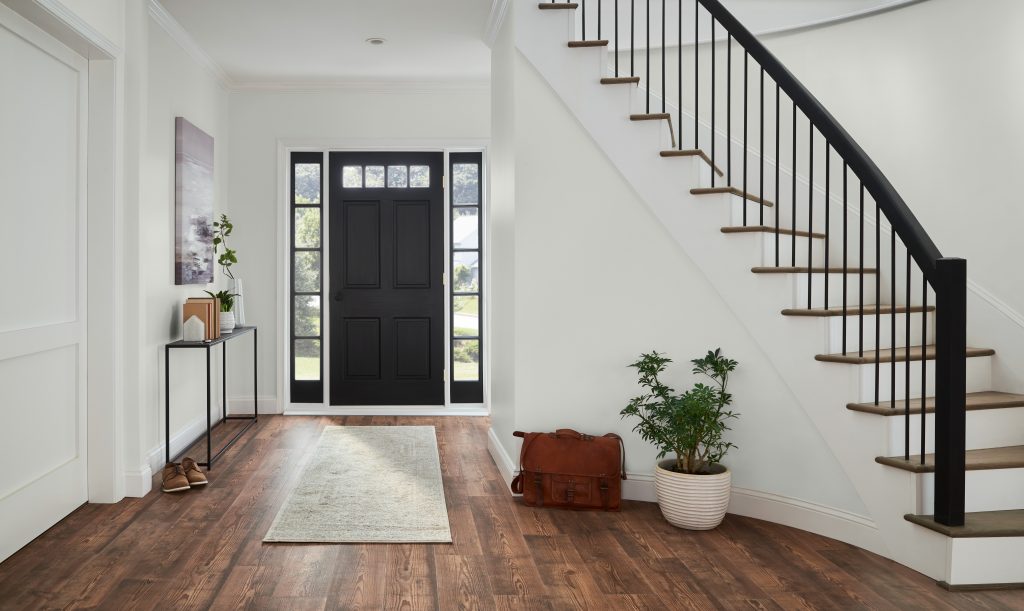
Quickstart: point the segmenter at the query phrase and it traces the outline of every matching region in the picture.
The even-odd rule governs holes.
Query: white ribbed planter
[[[724,472],[710,475],[697,475],[678,473],[667,469],[675,461],[668,459],[658,463],[655,475],[655,481],[658,504],[665,519],[674,526],[694,530],[707,530],[715,528],[722,522],[729,503],[731,488],[731,472],[723,466]]]

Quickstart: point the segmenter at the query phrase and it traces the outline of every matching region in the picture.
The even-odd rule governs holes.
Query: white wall
[[[504,32],[496,44],[492,66],[496,90],[512,80],[511,109],[495,105],[494,150],[512,149],[513,159],[491,169],[495,176],[514,173],[514,202],[504,204],[500,217],[514,220],[514,234],[502,225],[492,226],[492,248],[515,262],[501,261],[502,269],[514,268],[514,278],[492,273],[491,290],[504,295],[492,310],[492,364],[514,362],[514,380],[505,380],[506,371],[495,371],[492,387],[492,413],[496,438],[513,462],[518,459],[518,443],[509,430],[544,431],[566,426],[594,434],[617,432],[625,438],[628,471],[641,481],[652,473],[657,451],[630,430],[634,423],[620,420],[618,412],[637,391],[635,372],[626,366],[645,350],[665,351],[677,361],[666,377],[677,389],[693,383],[687,362],[718,346],[741,364],[733,380],[736,411],[742,414],[729,438],[739,446],[725,461],[734,471],[734,486],[796,499],[864,515],[865,508],[833,454],[769,362],[714,289],[585,132],[558,97],[520,54],[507,48]],[[508,124],[511,113],[514,133],[502,132],[498,124]],[[508,193],[492,193],[496,206]],[[491,188],[501,191],[505,186],[495,178]],[[506,306],[514,294],[514,308]]]
[[[278,167],[278,140],[335,146],[351,143],[361,146],[402,146],[422,139],[476,139],[489,137],[490,100],[486,89],[367,93],[345,91],[283,92],[233,91],[230,102],[230,133],[232,150],[229,173],[232,218],[235,224],[235,244],[239,258],[235,275],[244,280],[246,323],[260,325],[259,397],[283,401],[284,389],[277,388],[278,367],[283,367],[284,346],[278,346],[277,325],[283,322],[278,298],[287,287],[279,285],[277,244],[279,234],[280,186],[284,170]],[[247,368],[231,368],[229,386],[232,396],[252,397],[251,376]]]
[[[144,132],[141,148],[138,224],[141,342],[139,359],[141,451],[148,455],[163,445],[164,399],[163,344],[181,337],[181,303],[190,296],[203,296],[203,289],[217,290],[210,286],[175,286],[173,269],[174,229],[175,144],[174,121],[176,116],[184,117],[214,138],[215,216],[226,210],[228,187],[228,95],[226,90],[188,55],[158,24],[151,20],[148,24],[146,110],[141,118]],[[171,356],[172,385],[171,430],[172,438],[189,424],[205,426],[205,362],[202,351],[179,351]],[[219,372],[219,350],[214,349],[213,372]],[[162,453],[153,459],[156,466],[163,463]],[[224,284],[218,269],[217,275],[219,286]],[[215,393],[215,405],[219,405],[219,393]]]

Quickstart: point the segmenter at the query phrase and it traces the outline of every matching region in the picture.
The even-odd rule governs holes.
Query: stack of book
[[[195,297],[193,298],[188,298],[182,309],[182,321],[188,321],[193,315],[203,322],[205,329],[205,342],[220,338],[220,300],[208,297],[204,298]]]

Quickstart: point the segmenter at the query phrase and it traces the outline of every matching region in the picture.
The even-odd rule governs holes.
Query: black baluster
[[[764,148],[764,80],[765,72],[762,66],[760,73],[760,88],[759,92],[760,114],[759,126],[760,130],[759,137],[759,151],[760,161],[759,184],[759,196],[761,200],[761,204],[759,207],[759,225],[763,227],[764,225],[764,160],[765,153]]]
[[[896,395],[896,357],[897,353],[896,336],[896,318],[893,314],[891,317],[891,352],[892,356],[891,379],[891,407],[895,409]],[[895,311],[897,298],[896,285],[896,233],[894,228],[891,228],[891,284],[891,298],[893,311]],[[881,219],[876,219],[877,224]]]
[[[679,150],[683,150],[683,122],[682,117],[683,113],[682,108],[683,87],[682,83],[683,43],[683,19],[682,0],[678,0],[678,7],[678,60],[677,64],[678,76],[677,80],[678,94],[677,100],[678,105],[677,146]]]
[[[825,199],[824,203],[825,209],[825,239],[824,266],[826,270],[824,285],[824,308],[827,310],[829,306],[829,278],[830,274],[828,272],[830,259],[829,252],[830,220],[830,162],[831,146],[830,142],[826,140],[825,159]],[[809,236],[809,243],[812,241]]]
[[[860,257],[860,261],[858,273],[859,285],[859,356],[863,358],[864,350],[864,269],[865,265],[864,254],[864,203],[865,189],[862,179],[860,185],[860,230],[859,235]],[[876,357],[878,350],[878,345],[876,342]],[[876,404],[877,402],[877,384],[876,386]],[[876,293],[876,303],[878,301]]]
[[[843,273],[842,277],[843,287],[842,342],[842,354],[847,355],[848,300],[847,296],[848,278],[848,205],[848,164],[844,159],[843,166]]]
[[[791,224],[792,234],[795,238],[796,232],[797,189],[796,165],[797,163],[797,109],[795,100],[793,100],[792,117],[792,163],[791,167],[792,187],[792,195]],[[795,268],[796,264],[795,252],[796,250],[796,241],[791,239],[791,266]]]
[[[586,4],[586,0],[582,0],[582,8],[581,6],[582,12],[581,18],[582,24],[582,40],[586,40]]]
[[[743,145],[742,150],[743,154],[742,165],[742,215],[743,227],[747,226],[747,197],[748,189],[747,185],[748,169],[748,73],[749,53],[744,49],[743,90]]]
[[[780,264],[779,224],[781,215],[780,185],[779,187],[780,177],[780,88],[778,82],[776,82],[775,103],[775,201],[776,208],[775,215],[775,266],[779,268]]]
[[[921,444],[922,449],[920,458],[921,464],[925,463],[924,451],[926,439],[926,409],[927,387],[926,389],[927,377],[926,368],[922,362],[921,383],[921,420],[920,424]],[[928,321],[928,281],[922,272],[922,298],[923,302],[922,317],[922,344],[928,345],[927,337]]]
[[[732,146],[731,131],[731,98],[732,82],[731,75],[732,63],[731,59],[732,41],[732,36],[731,33],[727,35],[727,109],[726,107],[727,119],[727,163],[726,180],[727,186],[733,186],[731,171],[732,165],[731,144]]]
[[[875,405],[879,405],[880,385],[880,354],[879,356],[881,334],[880,327],[881,323],[880,318],[881,263],[880,256],[881,251],[880,236],[881,216],[880,205],[876,200],[876,229],[875,233],[876,249],[876,255],[875,259],[876,263],[875,286],[876,290],[875,333],[876,356],[875,361]],[[863,217],[862,219],[862,234],[863,232]]]
[[[699,49],[699,0],[694,0],[694,80],[695,84],[694,103],[694,150],[699,149]]]
[[[619,56],[620,52],[619,37],[619,9],[618,0],[615,0],[614,5],[614,43],[615,47],[614,66],[614,75],[617,79],[619,76]]]
[[[635,0],[631,0],[630,3],[630,77],[636,77],[635,68]]]
[[[713,15],[711,15],[711,105],[711,126],[710,130],[711,148],[711,186],[714,188],[716,180],[716,142],[717,138],[716,129],[716,82],[717,78],[716,61],[716,21]]]
[[[597,40],[602,40],[602,1],[598,0],[597,7]]]
[[[910,387],[911,382],[910,363],[911,327],[911,262],[912,258],[908,247],[906,261],[906,302],[905,325],[905,339],[906,343],[905,354],[907,361],[905,368],[905,406],[906,424],[905,431],[907,451],[904,459],[909,461],[910,428],[909,423]],[[922,369],[927,361],[922,358]],[[920,452],[923,454],[925,450],[923,445]]]
[[[808,191],[809,195],[808,208],[808,216],[809,220],[808,229],[809,233],[813,232],[813,184],[814,136],[814,124],[808,119],[809,129],[809,168]],[[812,273],[813,267],[812,263],[813,255],[811,243],[812,242],[809,238],[808,243],[808,295],[807,297],[808,309],[812,308]]]
[[[666,113],[666,27],[666,14],[665,9],[666,5],[665,0],[662,1],[661,48],[661,83],[662,113]]]
[[[650,62],[650,30],[651,26],[650,19],[650,0],[647,0],[646,5],[646,77],[645,81],[646,93],[645,97],[646,99],[645,112],[650,115],[650,107],[651,85],[650,73],[651,69]]]

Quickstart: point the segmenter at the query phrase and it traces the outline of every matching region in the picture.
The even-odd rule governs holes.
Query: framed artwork
[[[213,245],[214,139],[182,117],[175,118],[175,285],[207,284],[213,281],[215,259]]]

